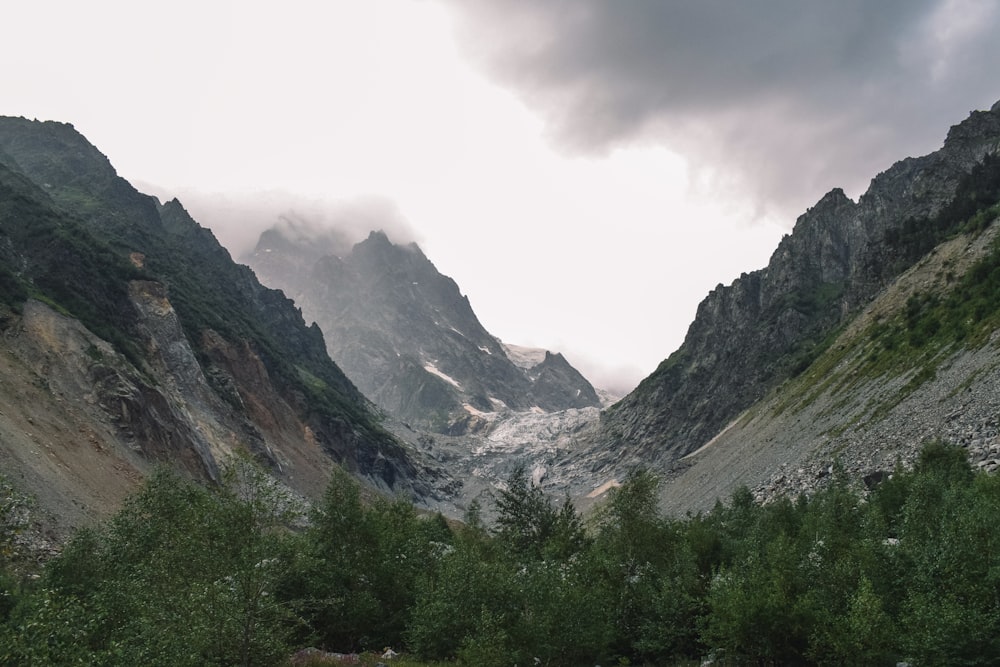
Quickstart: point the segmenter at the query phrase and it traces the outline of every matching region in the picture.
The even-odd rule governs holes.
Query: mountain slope
[[[545,412],[598,406],[601,402],[592,386],[561,355],[544,352],[527,364],[486,331],[454,281],[440,273],[415,244],[394,245],[383,232],[372,232],[368,238],[348,249],[323,244],[313,236],[296,239],[294,229],[276,227],[263,234],[253,254],[246,259],[265,283],[284,289],[324,329],[328,352],[371,400],[396,417],[440,433],[460,434],[483,427],[483,412],[540,410]]]
[[[106,158],[69,125],[0,117],[0,345],[6,366],[4,394],[0,394],[0,453],[8,472],[39,494],[42,507],[71,522],[109,509],[124,491],[156,463],[175,464],[198,478],[214,479],[224,458],[236,451],[248,451],[294,489],[311,496],[321,492],[334,461],[385,489],[428,492],[405,448],[380,425],[372,406],[328,357],[320,329],[306,326],[297,307],[280,292],[262,287],[248,268],[235,264],[213,235],[193,221],[177,200],[162,205],[119,178]],[[36,396],[30,406],[22,404],[26,395]]]
[[[860,484],[873,484],[890,475],[897,465],[910,466],[924,442],[936,440],[965,449],[973,465],[989,471],[1000,469],[1000,301],[1000,206],[987,209],[987,228],[964,232],[939,245],[904,273],[850,321],[806,371],[773,390],[699,450],[675,462],[664,487],[664,503],[676,513],[710,508],[718,498],[726,498],[739,486],[748,486],[759,500],[811,491],[828,480],[837,465]],[[939,306],[915,315],[913,304],[930,299]],[[965,328],[949,324],[949,311],[969,326]],[[927,337],[927,322],[936,319],[941,326]]]
[[[742,276],[727,287],[717,286],[700,305],[682,346],[627,397],[604,413],[598,439],[600,449],[641,460],[669,463],[705,445],[736,417],[781,384],[803,371],[829,344],[835,331],[945,235],[946,222],[938,232],[931,221],[950,203],[975,166],[1000,149],[1000,104],[988,112],[973,112],[967,120],[951,129],[942,150],[921,158],[903,160],[875,178],[857,204],[835,189],[799,218],[792,233],[782,240],[766,268]],[[926,241],[908,243],[923,231]]]

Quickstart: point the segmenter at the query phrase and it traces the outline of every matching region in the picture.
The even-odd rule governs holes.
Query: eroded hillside
[[[340,465],[382,489],[422,497],[432,495],[437,471],[420,470],[399,441],[383,428],[372,406],[328,357],[320,329],[306,326],[297,307],[280,292],[263,287],[248,268],[234,263],[226,250],[175,201],[164,203],[142,194],[117,175],[108,160],[69,125],[5,117],[0,120],[0,354],[6,369],[0,401],[0,452],[8,478],[39,500],[38,511],[64,527],[108,512],[154,465],[167,464],[197,479],[214,480],[224,459],[236,452],[248,453],[299,494],[313,497],[323,490],[332,466]]]

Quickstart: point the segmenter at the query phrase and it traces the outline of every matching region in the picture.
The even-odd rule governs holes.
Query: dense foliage
[[[360,489],[348,475],[336,474],[324,499],[308,515],[253,465],[239,460],[229,467],[224,485],[210,490],[166,472],[156,473],[116,517],[97,529],[80,531],[35,581],[20,580],[11,563],[11,502],[5,500],[0,615],[0,665],[282,665],[296,649],[310,645],[344,652],[392,646],[423,658],[479,665],[680,664],[710,655],[724,664],[992,664],[1000,658],[1000,477],[973,472],[961,449],[930,443],[911,471],[899,470],[866,495],[835,471],[831,484],[811,496],[759,505],[745,488],[706,514],[675,520],[657,511],[657,480],[646,472],[635,472],[585,524],[569,502],[554,503],[516,470],[496,499],[497,523],[488,530],[475,510],[454,530],[439,515],[422,516],[404,501],[364,501]]]
[[[127,298],[127,281],[149,277],[83,229],[78,220],[57,210],[52,203],[26,179],[0,164],[0,310],[9,309],[18,313],[27,297],[36,298],[76,317],[93,332],[115,345],[134,362],[139,356],[128,330],[128,318],[122,307]]]

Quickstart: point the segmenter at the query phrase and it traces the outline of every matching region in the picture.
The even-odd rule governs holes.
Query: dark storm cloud
[[[990,105],[1000,93],[995,74],[1000,64],[997,11],[990,0],[697,0],[548,0],[541,2],[443,0],[454,10],[460,47],[492,77],[517,91],[527,104],[542,115],[556,144],[570,151],[601,152],[622,144],[656,141],[685,153],[699,165],[726,168],[717,176],[784,214],[795,214],[831,187],[843,186],[857,194],[875,173],[907,155],[936,149],[949,127],[973,109]]]

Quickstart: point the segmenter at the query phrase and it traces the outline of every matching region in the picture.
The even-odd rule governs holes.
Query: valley
[[[393,644],[421,658],[475,664],[583,664],[597,657],[654,664],[723,654],[764,664],[916,661],[934,665],[995,654],[995,566],[981,554],[995,552],[1000,428],[1000,102],[951,128],[940,151],[893,164],[856,203],[836,188],[799,217],[768,263],[705,297],[683,343],[626,397],[613,397],[593,386],[560,352],[504,343],[484,328],[455,281],[441,274],[416,244],[397,245],[380,229],[351,246],[280,224],[262,234],[255,251],[240,264],[181,203],[145,196],[117,175],[109,160],[70,125],[0,117],[0,664],[31,664],[341,664]]]
[[[588,508],[633,471],[644,468],[664,477],[660,504],[674,512],[704,511],[745,485],[762,501],[820,489],[835,462],[860,483],[910,463],[927,440],[940,439],[967,448],[974,464],[991,469],[998,455],[991,389],[998,364],[992,339],[993,304],[977,306],[977,334],[920,347],[913,340],[884,349],[880,338],[920,303],[938,303],[957,290],[994,253],[1000,114],[996,106],[953,126],[939,152],[901,161],[878,176],[857,203],[835,188],[799,219],[766,266],[712,291],[701,305],[683,344],[627,397],[601,395],[558,351],[523,348],[499,340],[483,328],[456,282],[439,272],[416,244],[397,245],[379,229],[353,245],[334,230],[320,233],[285,219],[263,233],[242,267],[178,201],[161,203],[134,190],[72,126],[6,119],[0,137],[7,191],[5,258],[7,269],[4,326],[9,355],[20,361],[25,389],[8,392],[3,453],[28,492],[43,488],[40,512],[56,518],[54,535],[106,514],[156,465],[166,463],[204,481],[215,480],[220,460],[246,449],[302,498],[317,498],[333,465],[345,466],[380,492],[405,495],[421,506],[459,518],[474,500],[487,507],[511,470],[523,465],[539,488]],[[26,216],[47,220],[30,234],[78,235],[59,263],[33,255],[18,222]],[[67,464],[73,445],[64,435],[75,429],[115,463],[98,473]],[[40,428],[26,429],[17,400],[48,386],[51,419],[35,418]],[[87,292],[46,285],[84,285],[88,271],[124,277],[94,282]],[[53,325],[64,334],[38,335],[39,317]],[[49,462],[38,462],[40,439],[49,443]],[[80,344],[67,348],[63,340],[75,326]],[[69,149],[78,156],[70,169],[63,153]],[[112,274],[99,263],[116,257]]]

